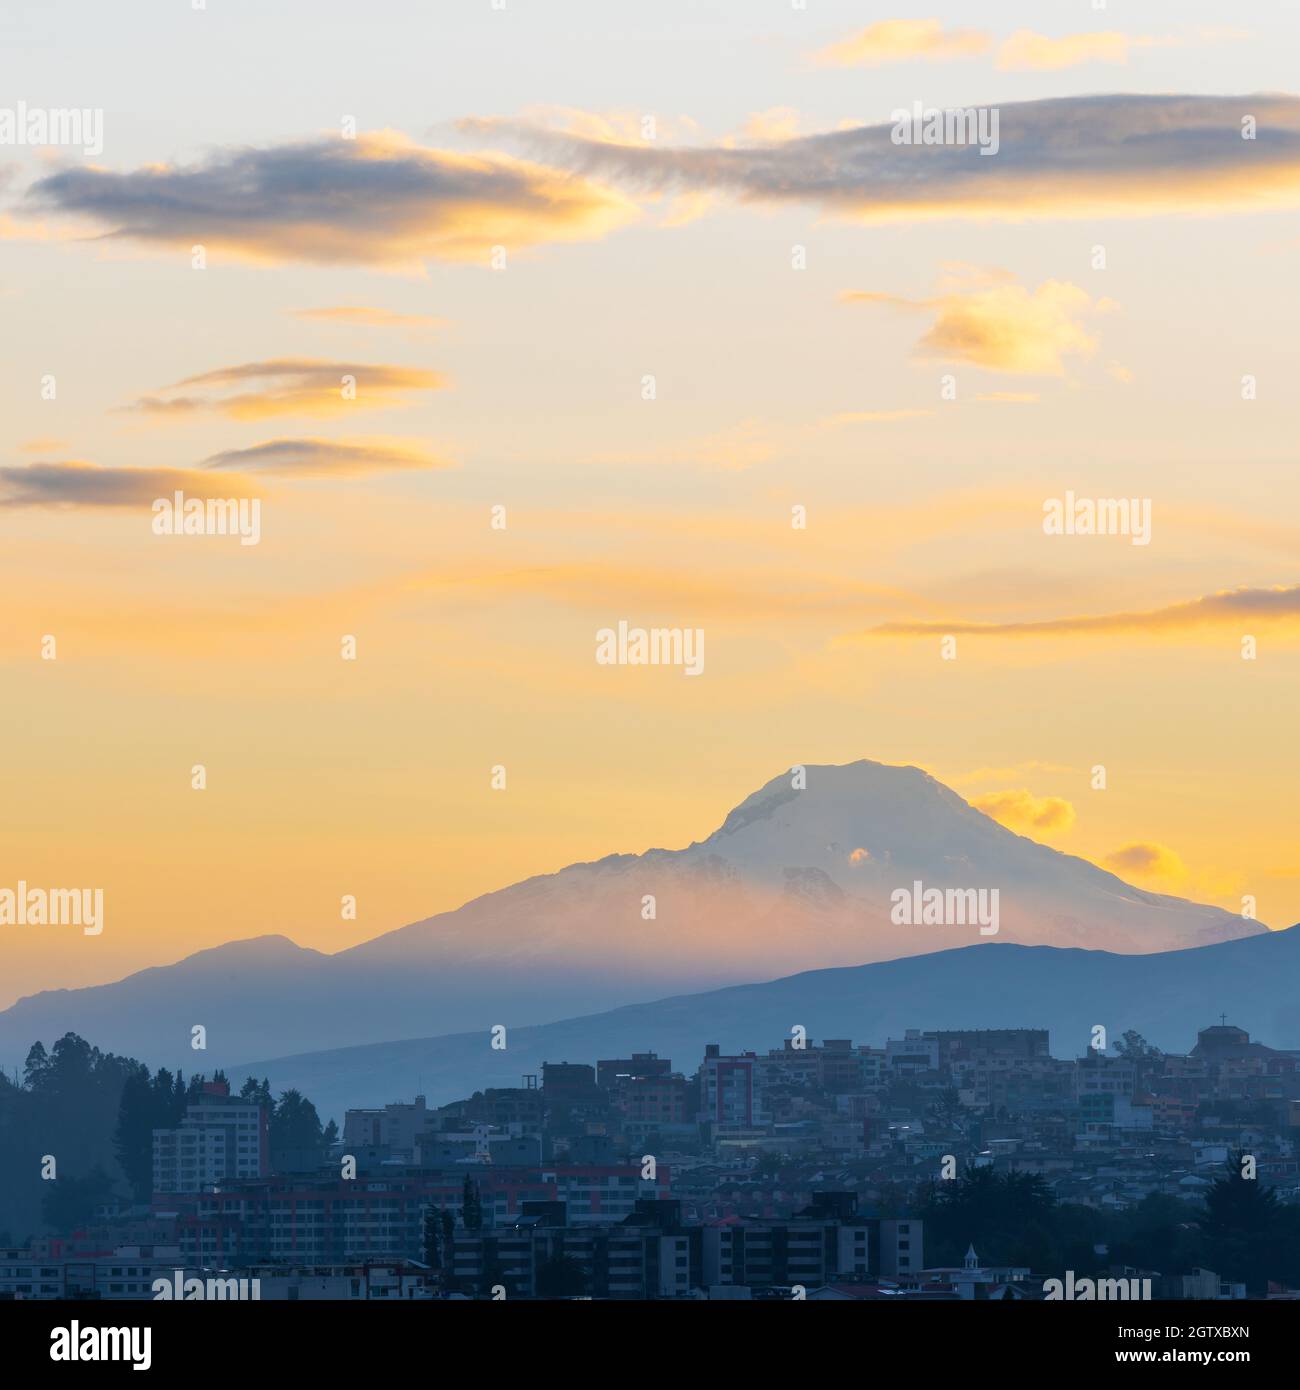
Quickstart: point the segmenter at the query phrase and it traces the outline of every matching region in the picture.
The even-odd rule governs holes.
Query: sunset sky
[[[238,937],[276,932],[329,952],[566,863],[705,838],[745,796],[792,764],[875,760],[919,765],[1015,829],[1153,888],[1238,910],[1247,893],[1273,928],[1300,921],[1300,861],[1293,810],[1300,661],[1295,382],[1300,216],[1299,12],[1195,3],[897,5],[520,0],[443,3],[340,3],[150,0],[132,18],[92,0],[17,3],[0,20],[7,62],[0,106],[103,108],[103,153],[1,146],[0,611],[0,885],[102,886],[107,927],[94,939],[67,928],[0,927],[0,1007],[33,990],[96,983]],[[596,665],[595,632],[619,622],[704,629],[705,672]],[[261,541],[153,535],[150,502],[174,493],[261,499]],[[911,106],[997,108],[1000,151],[894,146],[890,113]],[[1066,496],[1150,499],[1151,541],[1044,534],[1043,503]],[[341,895],[357,895],[358,921],[340,921]]]

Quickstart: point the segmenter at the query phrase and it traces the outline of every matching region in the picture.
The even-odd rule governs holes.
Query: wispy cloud
[[[1092,63],[1124,65],[1136,51],[1217,44],[1249,36],[1240,31],[1221,27],[1199,29],[1188,34],[1144,35],[1112,30],[1074,33],[1055,38],[1027,29],[1017,30],[999,45],[997,66],[1003,70],[1057,71]]]
[[[471,568],[443,567],[405,578],[381,594],[385,603],[399,594],[454,594],[459,599],[493,600],[508,595],[530,602],[545,601],[587,613],[607,612],[612,602],[643,612],[693,612],[755,626],[775,620],[812,623],[864,611],[886,611],[909,598],[898,588],[864,583],[831,573],[806,574],[774,569],[755,569],[705,576],[697,570],[657,564],[564,561],[507,568],[479,566]]]
[[[380,471],[445,469],[457,466],[450,458],[433,453],[422,440],[385,437],[330,440],[310,437],[275,439],[249,447],[221,452],[204,460],[203,467],[211,469],[233,469],[291,477],[351,476]]]
[[[251,496],[257,489],[253,480],[229,473],[220,477],[198,470],[175,468],[131,468],[100,466],[79,459],[0,468],[0,507],[110,507],[146,506],[158,497],[169,497],[179,489],[194,498]]]
[[[397,312],[383,308],[368,306],[333,306],[292,311],[294,316],[303,320],[352,326],[401,329],[418,333],[445,326],[448,320],[428,315]]]
[[[999,275],[978,275],[966,281],[949,281],[951,287],[935,298],[915,301],[877,292],[849,291],[840,296],[844,302],[877,304],[932,313],[933,324],[916,345],[919,357],[963,362],[998,371],[1030,375],[1063,376],[1066,356],[1091,354],[1097,344],[1081,323],[1082,316],[1112,308],[1108,301],[1093,301],[1083,289],[1065,282],[1047,281],[1032,291]],[[972,283],[974,288],[957,288],[961,283]]]
[[[421,146],[392,131],[350,139],[326,138],[270,147],[228,149],[197,165],[154,165],[122,173],[95,167],[71,167],[37,181],[28,192],[29,207],[87,219],[109,238],[184,247],[199,243],[239,258],[266,263],[306,262],[416,268],[427,259],[456,261],[486,259],[494,244],[514,248],[600,236],[637,215],[624,196],[582,178],[499,154],[465,155]]]
[[[984,623],[963,621],[929,622],[891,622],[866,630],[864,637],[954,635],[1005,637],[1072,635],[1101,635],[1113,633],[1151,634],[1192,632],[1199,629],[1227,628],[1249,633],[1247,624],[1291,623],[1300,617],[1300,586],[1263,589],[1245,588],[1224,591],[1185,602],[1150,610],[1005,623]]]
[[[215,412],[239,419],[250,420],[282,415],[329,416],[345,410],[386,408],[413,403],[420,392],[444,389],[449,383],[443,374],[428,370],[381,364],[290,358],[234,365],[189,377],[157,395],[143,396],[127,407],[128,411],[164,420],[200,412]]]
[[[842,426],[866,423],[891,423],[933,415],[933,410],[921,408],[902,408],[889,410],[841,412],[826,418],[822,423],[827,426]]]
[[[465,133],[514,142],[551,162],[623,186],[637,195],[705,190],[753,203],[810,203],[831,215],[867,221],[945,217],[1008,218],[1115,215],[1208,210],[1254,210],[1300,204],[1300,99],[1286,95],[1221,96],[1116,94],[1040,100],[1000,105],[1000,151],[990,159],[972,145],[895,145],[889,124],[865,126],[753,147],[669,147],[593,140],[517,121],[473,119],[461,123]],[[1246,115],[1258,123],[1255,141],[1239,138]]]
[[[1030,30],[1018,30],[1000,45],[998,56],[998,67],[1004,70],[1059,70],[1093,62],[1125,64],[1132,48],[1142,46],[1153,46],[1155,41],[1117,31],[1101,31],[1071,34],[1058,38],[1052,38]]]

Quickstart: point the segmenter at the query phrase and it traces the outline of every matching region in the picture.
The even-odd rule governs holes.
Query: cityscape
[[[777,1047],[733,1052],[716,1043],[685,1066],[647,1050],[624,1058],[545,1062],[539,1073],[438,1107],[416,1098],[346,1112],[342,1125],[321,1124],[310,1099],[248,1082],[235,1094],[226,1080],[128,1070],[113,1135],[117,1158],[139,1201],[118,1195],[20,1247],[0,1250],[0,1297],[27,1299],[519,1299],[980,1301],[1099,1297],[1222,1301],[1300,1298],[1300,1050],[1274,1050],[1225,1018],[1202,1029],[1186,1055],[1164,1054],[1133,1031],[1078,1058],[1054,1058],[1046,1029],[909,1030],[878,1045],[794,1035]],[[23,1085],[36,1094],[63,1091],[59,1072],[96,1067],[94,1051],[70,1035],[49,1054],[33,1048]],[[181,1111],[177,1124],[140,1131],[160,1098]]]

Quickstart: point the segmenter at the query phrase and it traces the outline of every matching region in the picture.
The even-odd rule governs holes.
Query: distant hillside
[[[695,1071],[707,1042],[721,1043],[724,1052],[779,1047],[799,1023],[813,1040],[835,1037],[879,1045],[909,1028],[1047,1027],[1054,1056],[1081,1056],[1097,1023],[1114,1039],[1132,1027],[1166,1051],[1187,1052],[1200,1029],[1218,1021],[1221,1013],[1269,1046],[1300,1049],[1300,928],[1217,945],[1143,956],[1005,944],[977,946],[890,962],[804,973],[766,983],[671,998],[536,1027],[510,1029],[506,1052],[492,1052],[487,1031],[326,1051],[259,1062],[235,1070],[236,1085],[244,1075],[269,1076],[273,1089],[295,1086],[313,1098],[323,1117],[424,1093],[431,1103],[444,1103],[489,1086],[518,1086],[523,1073],[538,1073],[543,1061],[589,1062],[653,1049],[687,1074]]]

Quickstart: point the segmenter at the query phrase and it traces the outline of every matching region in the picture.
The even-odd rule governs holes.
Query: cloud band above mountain
[[[88,219],[112,238],[189,248],[192,242],[218,248],[239,258],[272,263],[295,261],[413,267],[427,258],[454,261],[486,257],[495,243],[516,247],[596,236],[636,214],[622,196],[576,177],[500,155],[467,155],[423,147],[389,131],[350,139],[324,138],[265,148],[231,148],[195,165],[153,165],[123,173],[92,167],[68,168],[38,181],[27,193],[30,207]]]
[[[1010,623],[946,622],[897,622],[882,624],[868,630],[865,635],[878,637],[901,636],[964,635],[1003,637],[1181,632],[1212,626],[1243,629],[1248,623],[1292,621],[1300,617],[1300,586],[1263,589],[1247,588],[1225,591],[1157,609]]]
[[[548,162],[643,193],[713,191],[754,203],[811,203],[834,215],[871,221],[953,215],[1022,217],[1293,206],[1300,202],[1300,99],[1284,95],[1219,96],[1119,94],[1040,100],[1000,105],[1000,147],[995,158],[983,158],[974,146],[894,144],[888,123],[804,137],[758,147],[668,148],[588,138],[508,120],[470,120],[461,128],[485,137],[508,138]],[[1246,118],[1254,121],[1254,138],[1242,138]]]

